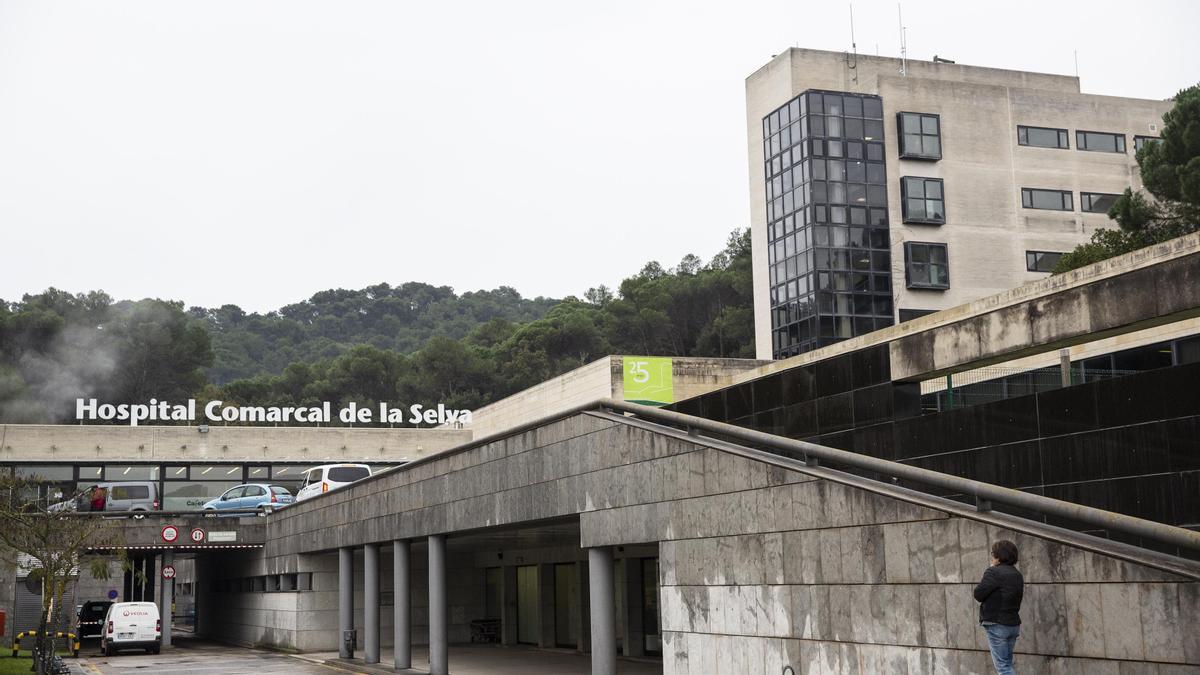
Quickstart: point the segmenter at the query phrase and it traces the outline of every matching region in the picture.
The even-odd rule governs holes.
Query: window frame
[[[1021,187],[1021,196],[1022,208],[1037,210],[1045,210],[1059,212],[1074,212],[1074,200],[1072,191],[1048,188],[1043,188]],[[1027,206],[1025,196],[1028,191],[1031,195],[1035,192],[1056,192],[1062,195],[1066,195],[1070,202],[1069,208],[1056,209],[1037,206],[1033,205],[1032,195]]]
[[[1123,196],[1119,193],[1105,193],[1085,191],[1080,191],[1080,213],[1101,214],[1108,214],[1108,209],[1100,211],[1086,208],[1086,199],[1091,196],[1120,198],[1119,197]]]
[[[1064,128],[1048,127],[1044,127],[1033,125],[1023,125],[1017,124],[1017,142],[1020,147],[1027,147],[1049,149],[1059,149],[1070,150],[1070,134],[1068,129]],[[1021,142],[1021,134],[1022,130],[1027,131],[1031,129],[1038,130],[1053,131],[1058,132],[1058,138],[1065,141],[1065,145],[1048,146],[1032,144],[1028,142],[1028,133],[1026,133],[1026,142]]]
[[[1039,260],[1031,256],[1043,256],[1048,254],[1058,256],[1054,261],[1056,266],[1058,260],[1066,253],[1051,251],[1026,250],[1026,268],[1028,272],[1043,273],[1051,273],[1054,265],[1052,265],[1050,270],[1037,269],[1034,261]]]
[[[948,244],[943,242],[905,241],[904,246],[904,264],[906,288],[916,290],[948,290],[950,286]],[[916,263],[912,261],[912,253],[915,246],[921,246],[930,249],[939,248],[945,253],[945,283],[925,283],[913,281],[913,265],[940,265],[944,263],[934,263],[930,262]]]
[[[900,183],[900,191],[902,211],[902,222],[906,224],[919,224],[942,225],[946,223],[946,205],[944,179],[936,177],[912,176],[901,176]],[[941,202],[942,219],[926,217],[922,218],[910,217],[909,213],[908,202],[909,197],[907,183],[910,179],[923,181],[923,190],[927,189],[924,182],[935,181],[940,185],[941,197],[935,201]],[[930,201],[929,197],[920,197],[925,201]]]
[[[1098,152],[1110,154],[1128,154],[1128,145],[1125,133],[1097,131],[1077,129],[1075,133],[1076,150],[1090,152]],[[1093,134],[1111,136],[1120,140],[1121,149],[1113,151],[1087,148],[1081,140],[1083,139],[1085,134]]]
[[[942,135],[942,126],[939,113],[927,113],[912,111],[900,111],[896,114],[897,126],[897,141],[898,155],[900,159],[905,159],[925,161],[938,161],[944,157],[944,141]],[[904,137],[904,115],[917,115],[922,130],[919,134],[921,138],[922,152],[914,152],[906,148]],[[938,155],[924,154],[925,137],[936,137],[938,142]],[[923,120],[927,117],[935,119],[937,123],[937,134],[926,134],[923,129]]]
[[[1141,149],[1137,146],[1139,141],[1148,142],[1156,142],[1161,140],[1161,136],[1138,135],[1133,135],[1134,143],[1134,155]]]

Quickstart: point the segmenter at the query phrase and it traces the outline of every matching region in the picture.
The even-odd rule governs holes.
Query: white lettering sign
[[[222,400],[213,400],[204,404],[202,412],[204,421],[242,424],[255,423],[329,424],[335,420],[345,424],[409,424],[418,425],[471,424],[473,411],[452,409],[442,404],[427,407],[419,404],[405,406],[384,401],[378,404],[378,418],[372,408],[352,402],[335,412],[330,402],[307,406],[249,406],[227,405]],[[152,399],[146,404],[116,404],[100,403],[96,398],[86,399],[76,399],[76,420],[84,421],[127,422],[131,427],[147,422],[197,422],[197,402],[192,398],[182,405]]]

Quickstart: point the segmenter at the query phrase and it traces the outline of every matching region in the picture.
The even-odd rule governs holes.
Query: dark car
[[[103,601],[89,601],[80,606],[77,613],[79,639],[98,638],[102,636],[103,622],[109,608],[114,602],[105,600]]]

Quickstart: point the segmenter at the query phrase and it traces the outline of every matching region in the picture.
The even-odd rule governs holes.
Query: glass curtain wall
[[[884,157],[884,127],[881,97],[843,92],[807,91],[763,118],[769,270],[773,357],[782,359],[894,324],[893,317],[887,184]]]

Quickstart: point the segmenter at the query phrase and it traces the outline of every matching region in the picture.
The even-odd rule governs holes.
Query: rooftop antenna
[[[1074,54],[1075,76],[1078,80],[1079,76],[1078,49],[1074,49]]]
[[[857,65],[857,52],[854,29],[854,22],[853,7],[852,3],[848,3],[850,15],[850,28],[852,44],[853,58],[853,62],[851,62],[849,56],[847,58],[847,67],[853,72],[852,82],[858,84]]]
[[[900,31],[900,47],[901,61],[900,74],[905,77],[907,73],[906,60],[906,31],[902,19],[902,12],[901,3],[898,2],[898,19]]]

